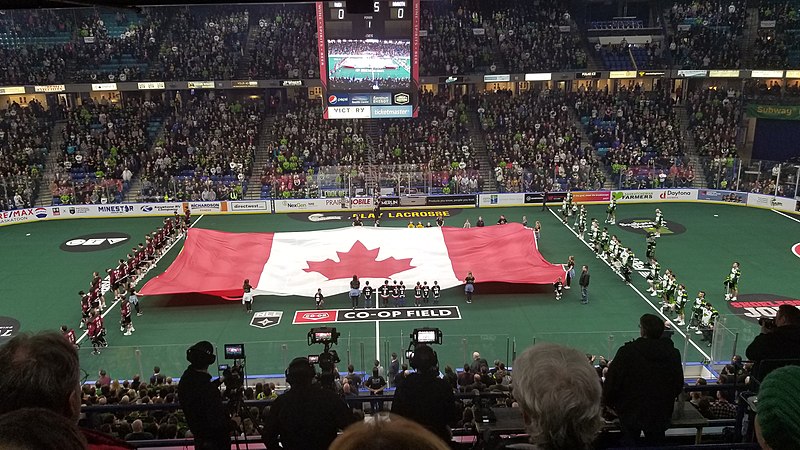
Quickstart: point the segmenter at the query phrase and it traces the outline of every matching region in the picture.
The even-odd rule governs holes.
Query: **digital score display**
[[[329,119],[417,117],[418,111],[419,71],[419,46],[420,0],[390,0],[372,2],[372,11],[368,13],[352,14],[347,12],[346,1],[316,2],[320,72],[323,90],[324,118]]]

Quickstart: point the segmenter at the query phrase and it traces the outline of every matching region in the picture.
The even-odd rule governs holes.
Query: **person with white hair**
[[[559,450],[564,449],[577,450],[590,448],[602,426],[601,411],[601,387],[596,371],[587,361],[585,355],[575,349],[551,343],[542,343],[526,349],[514,362],[513,371],[513,395],[522,412],[526,430],[530,436],[531,445],[524,448],[548,450]],[[523,448],[518,445],[513,448]]]

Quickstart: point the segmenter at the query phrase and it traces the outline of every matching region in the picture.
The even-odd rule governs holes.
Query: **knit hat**
[[[760,427],[763,440],[774,450],[800,449],[800,366],[787,366],[772,371],[764,380],[759,390],[758,399],[758,414],[756,419]]]

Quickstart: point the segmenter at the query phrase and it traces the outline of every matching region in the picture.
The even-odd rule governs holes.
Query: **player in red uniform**
[[[61,332],[65,339],[69,342],[77,349],[79,349],[79,344],[78,346],[75,334],[74,329],[68,329],[66,325],[62,325],[61,328]]]
[[[131,306],[128,301],[121,301],[120,312],[121,316],[120,325],[121,325],[120,330],[126,336],[130,336],[135,330],[132,323],[132,315]]]
[[[101,295],[102,289],[102,280],[100,276],[99,277],[99,272],[95,271],[92,276],[91,287],[91,293],[93,297],[98,303],[101,310],[106,308],[105,298]],[[92,307],[97,307],[96,305]]]
[[[88,324],[89,319],[91,310],[91,301],[88,295],[83,291],[79,291],[79,293],[81,300],[82,318],[79,327],[81,329]]]
[[[107,343],[105,339],[105,331],[101,315],[96,311],[94,311],[87,325],[88,331],[88,335],[92,343],[93,349],[92,354],[99,355],[101,348],[107,347]]]

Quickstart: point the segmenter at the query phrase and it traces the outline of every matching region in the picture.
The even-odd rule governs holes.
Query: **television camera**
[[[414,356],[414,348],[420,344],[436,344],[441,345],[443,341],[443,335],[440,329],[436,328],[418,328],[413,330],[410,336],[411,341],[405,354],[407,360],[411,360]]]
[[[333,327],[319,327],[310,329],[307,336],[309,346],[320,344],[324,345],[323,352],[318,355],[308,355],[309,362],[313,364],[318,364],[320,368],[320,372],[317,376],[317,380],[323,388],[327,388],[335,391],[337,390],[335,382],[336,377],[335,370],[335,364],[340,362],[337,351],[330,347],[337,344],[340,333]]]

